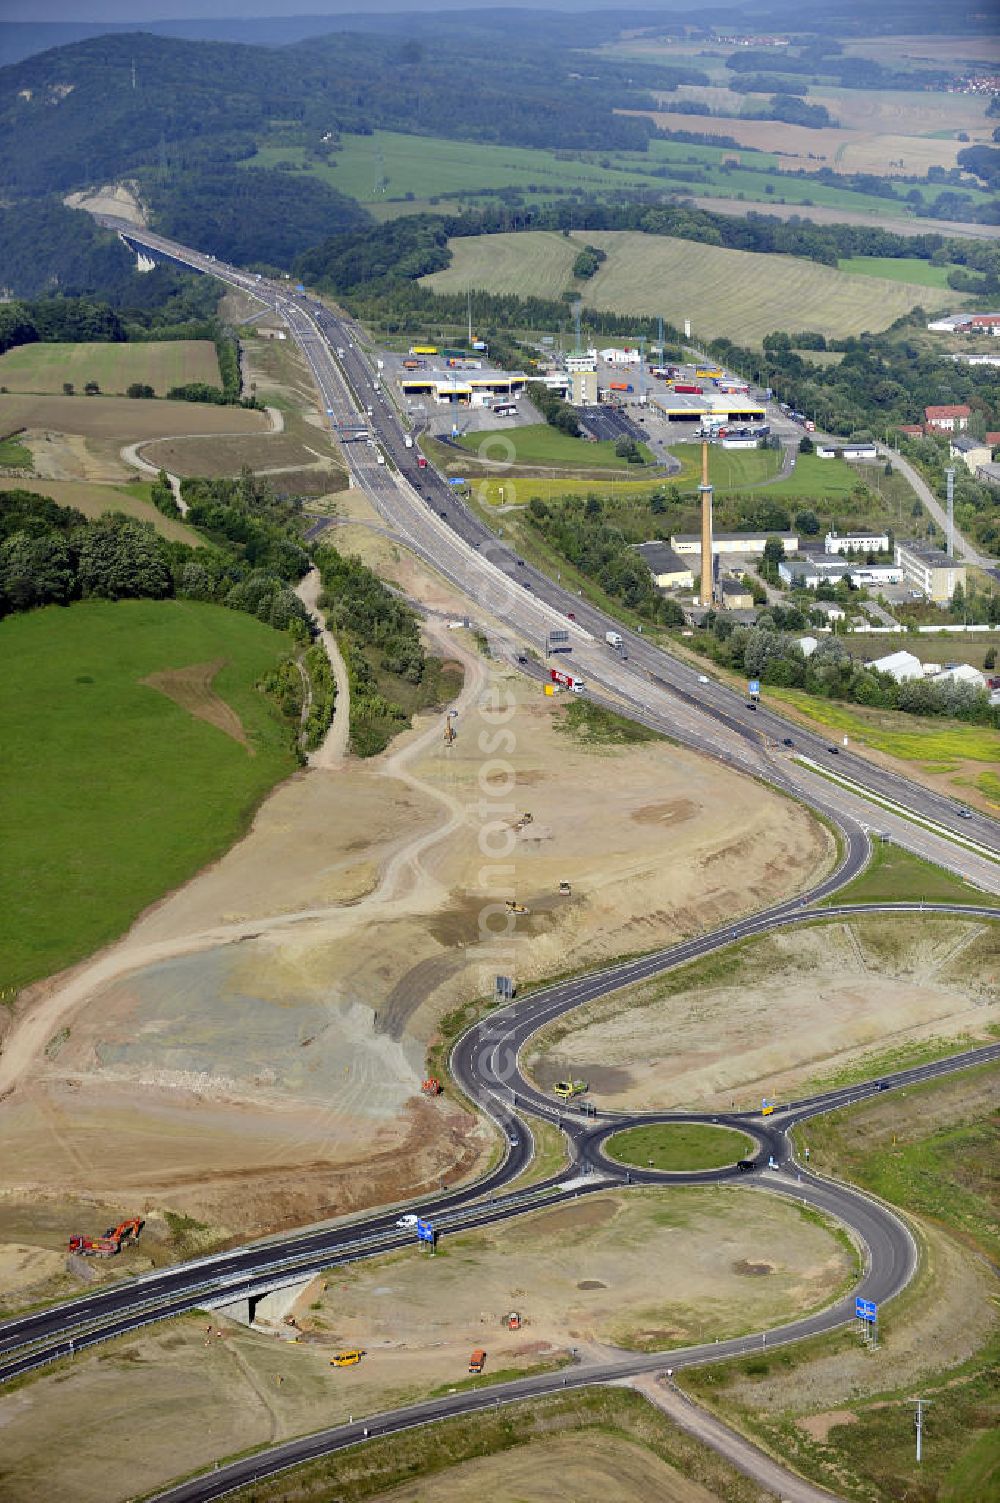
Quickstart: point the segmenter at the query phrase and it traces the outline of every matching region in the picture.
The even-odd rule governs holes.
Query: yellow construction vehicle
[[[529,909],[525,905],[517,903],[514,898],[506,900],[506,908],[508,912],[515,914],[525,915],[529,913]]]

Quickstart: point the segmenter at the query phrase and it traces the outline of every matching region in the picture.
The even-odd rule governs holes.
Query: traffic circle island
[[[712,1124],[685,1122],[661,1122],[626,1129],[612,1134],[602,1143],[602,1151],[609,1160],[624,1167],[668,1173],[686,1173],[730,1167],[757,1154],[760,1145],[749,1135],[734,1128]]]

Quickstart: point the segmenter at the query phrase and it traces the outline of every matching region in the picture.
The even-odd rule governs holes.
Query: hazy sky
[[[145,22],[180,18],[245,17],[324,15],[378,11],[396,12],[453,9],[471,10],[493,8],[497,5],[525,5],[545,9],[579,8],[584,9],[616,9],[625,0],[545,0],[539,5],[538,0],[490,0],[485,4],[472,0],[284,0],[191,0],[0,0],[0,20],[13,21],[135,22],[139,27]]]

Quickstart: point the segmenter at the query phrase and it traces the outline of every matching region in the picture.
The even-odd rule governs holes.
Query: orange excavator
[[[144,1223],[140,1217],[134,1217],[124,1221],[117,1226],[107,1228],[103,1237],[90,1238],[75,1234],[69,1239],[68,1252],[86,1256],[108,1257],[117,1255],[125,1244],[138,1240]]]

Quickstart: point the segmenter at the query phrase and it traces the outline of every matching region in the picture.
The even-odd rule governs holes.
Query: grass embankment
[[[124,395],[132,383],[151,385],[159,398],[171,388],[199,381],[221,389],[222,384],[215,344],[209,340],[176,340],[144,343],[84,342],[80,343],[42,342],[18,346],[0,355],[0,385],[12,392],[61,394],[67,381],[81,394],[87,382],[96,381],[102,393]]]
[[[585,747],[594,748],[632,745],[662,739],[657,732],[588,700],[573,696],[566,703],[565,710],[556,728]]]
[[[767,686],[766,695],[793,709],[802,719],[900,760],[916,763],[927,774],[953,775],[954,784],[975,787],[988,801],[1000,807],[1000,779],[994,769],[1000,765],[1000,732],[985,727],[864,708],[813,697],[801,691]],[[979,773],[964,764],[986,763],[991,771]]]
[[[358,1503],[386,1495],[387,1490],[419,1479],[422,1496],[454,1496],[452,1478],[494,1456],[515,1457],[524,1450],[541,1448],[536,1475],[549,1475],[544,1448],[568,1436],[581,1445],[600,1438],[641,1447],[659,1462],[659,1475],[646,1475],[640,1488],[621,1492],[624,1503],[638,1503],[655,1492],[668,1503],[680,1503],[693,1485],[728,1503],[756,1503],[760,1489],[716,1454],[681,1432],[639,1395],[620,1389],[600,1389],[510,1406],[371,1441],[363,1447],[310,1463],[272,1481],[255,1483],[254,1495],[262,1503],[305,1503],[335,1497],[342,1503]],[[464,1497],[481,1496],[475,1485]],[[626,1456],[619,1458],[619,1478]]]
[[[13,988],[60,970],[118,936],[142,909],[224,851],[241,832],[261,795],[296,767],[287,725],[255,686],[289,651],[290,639],[242,613],[191,601],[92,602],[9,617],[1,627],[7,665],[0,688],[4,749],[0,899],[8,920],[0,987]],[[149,674],[173,674],[170,691],[143,683]],[[208,678],[184,671],[218,663],[218,670]],[[219,726],[243,729],[245,745]]]
[[[815,454],[797,454],[793,473],[767,487],[767,495],[807,496],[819,499],[848,497],[858,482],[859,476],[857,468],[838,458],[820,458]]]
[[[728,1128],[698,1124],[658,1124],[633,1129],[613,1135],[605,1144],[606,1155],[617,1163],[669,1172],[681,1172],[724,1167],[756,1151],[756,1144],[747,1135]]]
[[[940,1252],[926,1249],[914,1299],[905,1294],[881,1311],[880,1351],[860,1366],[857,1337],[848,1331],[803,1346],[684,1374],[683,1385],[778,1454],[789,1456],[799,1470],[846,1498],[872,1500],[920,1499],[922,1503],[965,1503],[996,1498],[1000,1461],[997,1341],[989,1336],[988,1310],[980,1310],[981,1346],[958,1367],[944,1368],[933,1340],[915,1341],[909,1328],[950,1297],[939,1270]],[[855,1182],[939,1228],[944,1242],[971,1249],[974,1262],[1000,1256],[997,1233],[995,1164],[1000,1147],[995,1116],[996,1067],[990,1066],[872,1100],[808,1123],[798,1134],[810,1147],[812,1166]],[[933,1402],[925,1415],[923,1462],[918,1469],[914,1457],[912,1397],[916,1393]],[[841,1374],[836,1409],[824,1401]],[[956,1322],[968,1313],[957,1308]]]
[[[588,471],[616,471],[622,474],[642,473],[642,465],[630,465],[616,453],[615,443],[609,440],[596,442],[573,436],[544,423],[514,427],[508,430],[491,430],[463,434],[456,443],[474,459],[481,459],[487,467],[498,463],[518,467],[539,467]],[[654,455],[642,444],[640,451],[645,462],[652,463]],[[453,461],[456,455],[446,446],[439,446]]]
[[[29,448],[13,436],[0,439],[0,467],[32,471],[34,467],[33,457]]]
[[[870,863],[861,874],[819,906],[834,906],[844,903],[876,903],[905,901],[942,902],[977,905],[990,901],[986,895],[943,868],[921,858],[892,843],[875,839]]]

